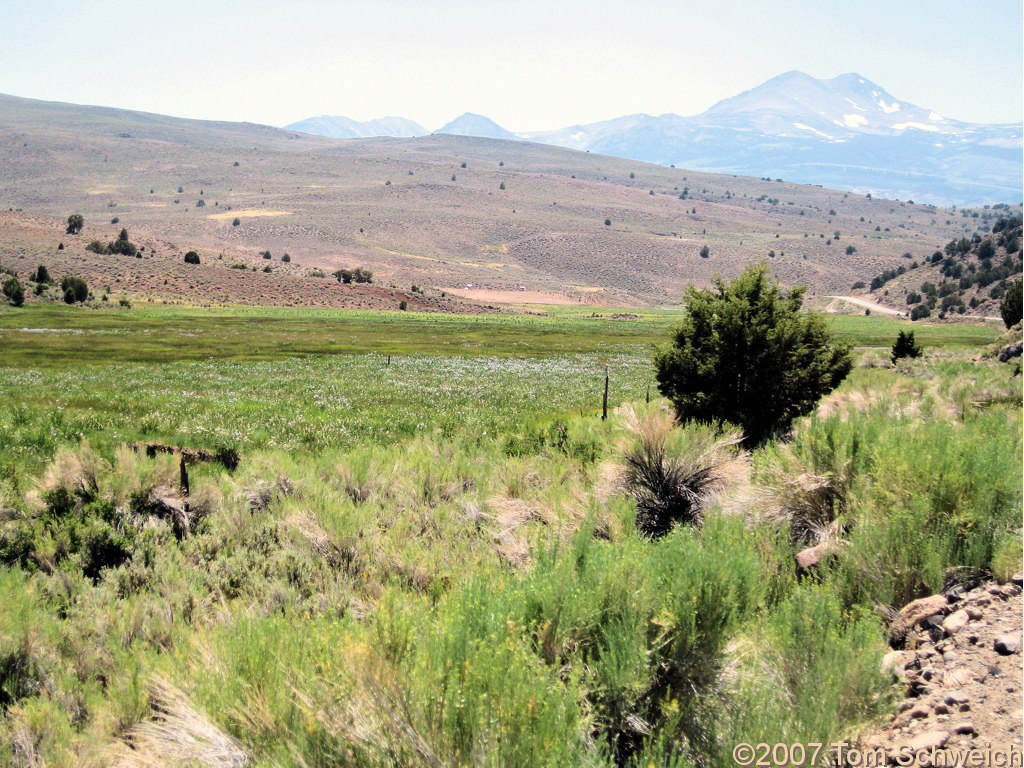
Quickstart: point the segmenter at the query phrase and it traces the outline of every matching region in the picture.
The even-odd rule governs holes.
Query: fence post
[[[646,399],[645,401],[648,405],[650,402],[650,384],[648,381],[646,393]]]
[[[602,421],[607,420],[608,406],[609,380],[609,370],[608,366],[605,366],[605,376],[603,402]]]
[[[184,454],[180,454],[180,485],[182,493],[186,497],[190,496],[189,480],[186,465],[186,460]]]

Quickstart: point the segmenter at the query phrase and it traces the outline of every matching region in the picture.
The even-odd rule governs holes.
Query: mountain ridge
[[[512,133],[482,115],[466,113],[434,132],[531,141],[659,164],[711,172],[776,177],[887,198],[908,199],[939,205],[980,205],[1021,200],[1024,126],[1019,123],[985,124],[957,121],[893,96],[886,89],[853,71],[822,80],[794,69],[774,77],[756,87],[717,102],[702,113],[685,117],[670,112],[656,116],[640,113],[548,131]]]

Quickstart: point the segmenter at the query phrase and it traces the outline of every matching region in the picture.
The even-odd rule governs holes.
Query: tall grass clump
[[[732,663],[723,682],[729,693],[729,706],[723,710],[723,744],[730,747],[737,742],[768,743],[816,742],[826,744],[845,739],[850,741],[860,727],[870,724],[888,709],[889,682],[879,672],[879,663],[888,646],[877,619],[868,611],[858,610],[849,615],[829,588],[821,585],[806,585],[799,588],[770,612],[763,623],[732,646]],[[724,751],[719,757],[723,765],[732,764],[732,755]]]
[[[737,452],[734,447],[742,441],[738,431],[722,432],[711,426],[691,422],[677,428],[671,413],[653,408],[639,414],[629,406],[624,412],[624,421],[634,438],[624,451],[625,467],[624,480],[627,491],[635,498],[637,505],[637,528],[652,538],[663,536],[676,524],[701,525],[712,493],[724,484],[727,466],[736,459]]]

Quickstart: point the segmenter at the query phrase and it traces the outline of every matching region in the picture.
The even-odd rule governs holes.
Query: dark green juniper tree
[[[848,346],[836,342],[822,314],[801,312],[804,288],[795,288],[784,295],[764,264],[750,266],[738,279],[727,283],[719,279],[715,289],[688,289],[682,325],[674,331],[672,346],[655,353],[656,376],[661,393],[672,401],[679,419],[740,425],[745,433],[744,444],[750,448],[786,431],[795,419],[811,412],[820,398],[835,389],[852,368]]]
[[[907,332],[899,331],[897,339],[892,348],[891,359],[894,364],[899,359],[907,357],[912,358],[920,357],[922,350],[921,346],[915,342],[913,331]]]

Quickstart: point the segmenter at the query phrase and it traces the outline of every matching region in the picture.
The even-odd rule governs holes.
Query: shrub
[[[1001,315],[1006,326],[1008,328],[1022,320],[1022,281],[1018,280],[1012,284],[1006,292],[1000,307]]]
[[[290,255],[286,253],[282,256],[281,261],[284,263],[290,263],[291,259]]]
[[[128,234],[126,229],[122,229],[117,239],[112,243],[107,246],[107,252],[111,253],[131,256],[135,256],[138,250],[134,244],[129,241]]]
[[[506,186],[504,182],[501,182],[499,186],[500,191],[501,190],[505,190],[506,188]]]
[[[852,291],[853,290],[861,289],[866,287],[865,281],[856,281],[851,287]]]
[[[108,246],[100,240],[96,239],[86,245],[86,250],[101,255],[108,253]]]
[[[347,269],[339,269],[332,273],[338,281],[347,284],[354,283],[372,283],[372,271],[360,267],[351,270]]]
[[[61,289],[65,294],[64,299],[66,303],[84,302],[88,297],[88,288],[87,284],[82,278],[75,276],[65,276],[61,282]],[[71,297],[70,302],[68,299],[69,293]]]
[[[73,214],[68,217],[66,232],[68,234],[78,234],[82,229],[84,225],[84,217],[80,214]]]
[[[232,225],[236,227],[240,225],[240,219],[236,217],[237,218],[233,218]]]
[[[43,283],[51,283],[53,282],[47,268],[43,265],[39,265],[36,270],[32,272],[29,278],[30,282]]]
[[[801,312],[804,288],[796,288],[783,298],[777,283],[770,279],[765,264],[750,266],[740,277],[728,284],[718,279],[716,290],[687,289],[687,306],[681,326],[674,333],[673,346],[654,355],[660,392],[673,402],[678,418],[740,425],[745,433],[745,445],[755,445],[789,428],[793,420],[810,412],[821,397],[836,388],[852,367],[848,347],[835,342],[821,314]]]
[[[891,359],[893,363],[902,358],[916,358],[920,356],[922,352],[921,346],[915,342],[913,331],[907,332],[900,330],[897,339],[892,348]]]
[[[917,321],[917,320],[929,317],[931,313],[930,309],[927,304],[918,304],[911,309],[910,317],[912,321]]]
[[[605,226],[611,226],[611,220],[606,218],[604,222]]]
[[[407,309],[407,302],[404,300],[402,300],[399,305],[399,310],[404,311],[408,310]]]
[[[699,254],[701,258],[708,258],[710,253],[708,245],[705,245],[701,247]]]
[[[200,264],[200,257],[196,251],[193,250],[186,253],[184,257],[184,263],[198,265]]]
[[[23,287],[17,277],[11,276],[4,281],[2,288],[3,293],[14,306],[19,307],[23,305],[25,296]]]
[[[646,536],[658,538],[668,533],[676,523],[701,526],[709,496],[722,482],[722,467],[733,459],[732,447],[741,441],[737,431],[721,436],[708,426],[691,424],[676,428],[670,415],[653,410],[639,417],[632,410],[626,412],[626,423],[636,437],[625,453],[625,487],[637,502],[637,529]]]

